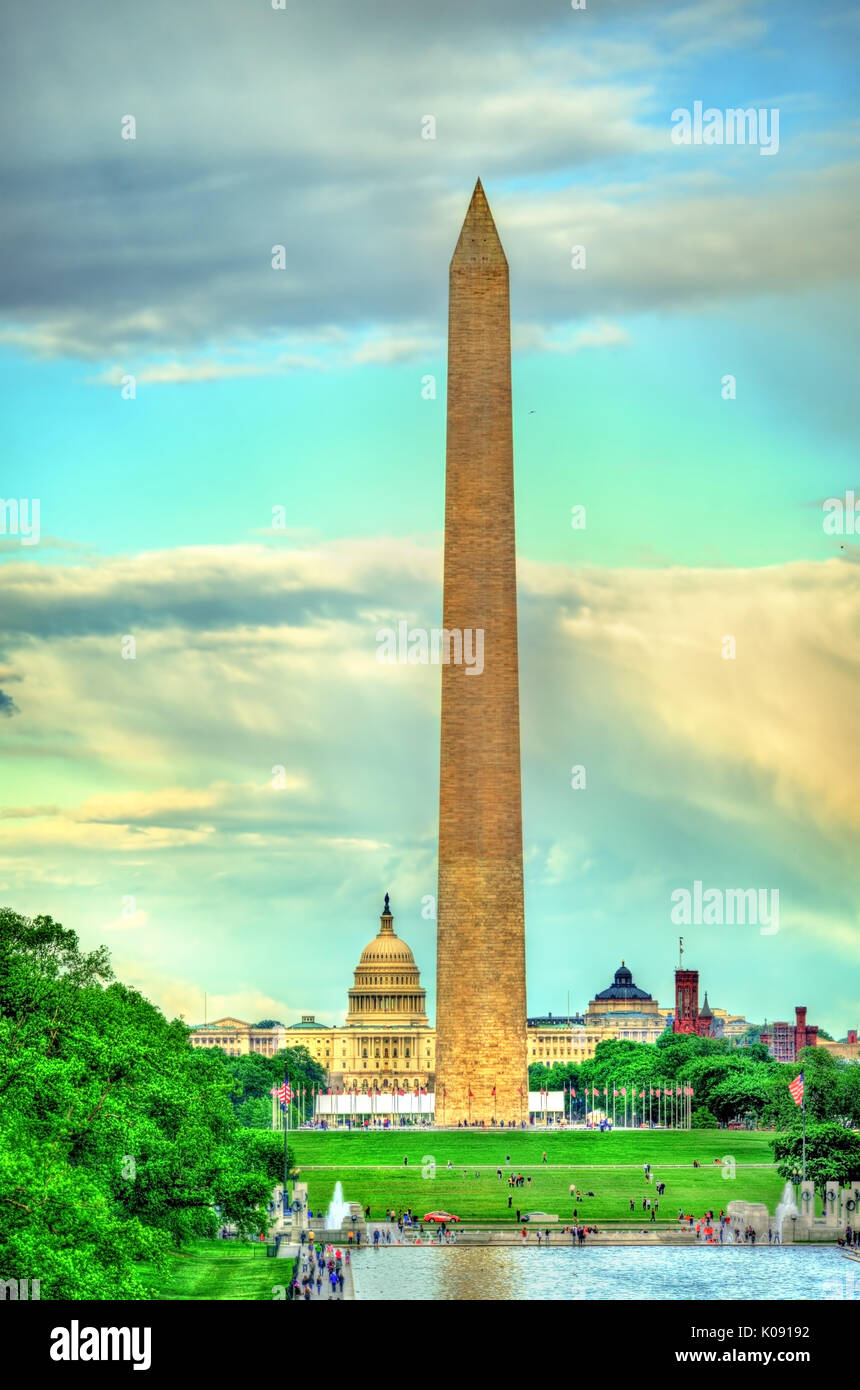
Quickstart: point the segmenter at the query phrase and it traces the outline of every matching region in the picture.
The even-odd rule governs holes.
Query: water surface
[[[695,1247],[686,1249],[627,1247],[591,1248],[549,1247],[420,1247],[368,1249],[353,1255],[356,1298],[363,1300],[409,1301],[544,1300],[787,1300],[860,1299],[860,1264],[845,1259],[837,1247]]]

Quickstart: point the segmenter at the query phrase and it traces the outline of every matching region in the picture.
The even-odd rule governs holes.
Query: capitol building
[[[426,1011],[426,996],[411,948],[394,932],[394,920],[387,893],[377,934],[362,951],[348,995],[348,1005],[344,1025],[332,1027],[317,1022],[313,1014],[303,1015],[299,1023],[262,1029],[233,1018],[223,1018],[210,1025],[198,1025],[191,1032],[192,1046],[221,1046],[230,1056],[255,1053],[273,1057],[279,1050],[302,1045],[327,1073],[327,1084],[334,1090],[378,1091],[432,1089],[435,1069],[435,1029],[430,1026]]]

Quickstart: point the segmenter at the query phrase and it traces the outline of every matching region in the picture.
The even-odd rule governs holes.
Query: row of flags
[[[645,1098],[646,1094],[652,1097],[692,1096],[696,1093],[692,1087],[678,1087],[674,1089],[669,1087],[643,1089],[638,1092],[634,1085],[629,1092],[632,1098]],[[603,1087],[601,1090],[595,1087],[591,1088],[586,1087],[583,1093],[585,1098],[602,1096],[627,1097],[628,1093],[628,1087],[614,1088]],[[577,1090],[571,1086],[565,1088],[574,1099],[577,1095]],[[539,1094],[546,1095],[550,1093],[548,1088],[541,1088]]]
[[[279,1087],[273,1087],[269,1093],[283,1104],[288,1104],[299,1096],[307,1094],[306,1088],[301,1088],[293,1091],[287,1081]],[[313,1086],[309,1089],[312,1097],[319,1095],[346,1094],[359,1093],[359,1086],[355,1084],[350,1088],[326,1088]],[[427,1095],[426,1088],[415,1086],[414,1095]],[[406,1091],[399,1086],[395,1092],[400,1096],[405,1096]],[[374,1080],[373,1087],[374,1092],[380,1093],[380,1087]]]

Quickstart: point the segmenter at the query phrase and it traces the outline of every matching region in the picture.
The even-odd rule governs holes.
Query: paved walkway
[[[355,1294],[351,1263],[347,1265],[344,1260],[342,1267],[344,1278],[343,1289],[337,1288],[332,1292],[328,1271],[325,1267],[321,1270],[322,1284],[318,1291],[315,1279],[312,1285],[310,1300],[301,1296],[296,1302],[355,1300]],[[309,1246],[302,1247],[300,1260],[297,1272],[299,1278],[311,1270],[311,1264]],[[341,1251],[345,1256],[345,1247],[337,1246]],[[296,1252],[296,1247],[291,1247],[294,1256]],[[314,1262],[314,1275],[317,1268]]]

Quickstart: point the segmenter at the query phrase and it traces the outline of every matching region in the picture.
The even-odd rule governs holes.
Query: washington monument
[[[437,966],[436,1122],[528,1119],[523,879],[508,265],[481,183],[477,182],[450,266],[443,628],[484,631],[484,670],[472,679],[462,664],[442,665],[442,691]]]

